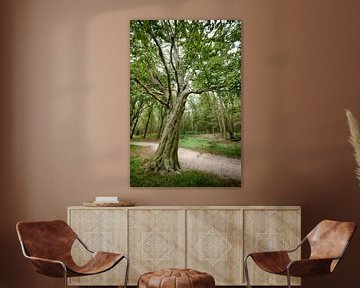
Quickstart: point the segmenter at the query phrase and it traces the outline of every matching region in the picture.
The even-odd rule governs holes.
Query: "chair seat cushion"
[[[99,273],[104,272],[110,269],[116,265],[119,261],[123,259],[124,255],[115,253],[105,252],[95,252],[92,257],[85,265],[81,266],[77,266],[73,261],[65,262],[66,265],[69,270],[68,277],[81,276],[90,275]]]
[[[138,284],[138,288],[189,288],[187,287],[196,288],[211,288],[215,287],[215,281],[212,275],[204,272],[200,272],[192,269],[167,269],[147,273],[143,274],[139,279]]]
[[[277,251],[275,252],[264,252],[252,253],[250,254],[253,259],[258,266],[262,269],[270,273],[281,274],[286,274],[287,265],[291,262],[291,261],[287,252],[285,251]]]

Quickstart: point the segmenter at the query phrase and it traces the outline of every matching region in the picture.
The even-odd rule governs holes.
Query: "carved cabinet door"
[[[126,253],[127,249],[127,214],[125,209],[95,209],[79,209],[69,210],[68,217],[68,221],[70,225],[88,247],[94,251],[103,251],[119,253]],[[91,276],[69,278],[68,283],[71,285],[87,285],[91,286],[122,285],[126,267],[126,262],[122,261],[116,266],[107,272]],[[90,258],[89,252],[85,250],[79,242],[75,242],[72,248],[72,255],[76,263],[85,264]]]
[[[169,268],[185,268],[185,210],[173,209],[135,209],[129,211],[129,256],[131,260],[131,266],[129,278],[129,283],[136,284],[141,274],[151,271]]]
[[[200,271],[205,271],[213,275],[215,279],[216,285],[238,285],[243,282],[242,267],[243,252],[242,251],[242,210],[231,210],[219,209],[213,210],[206,209],[202,210],[187,210],[187,266]]]
[[[248,209],[244,210],[244,254],[246,255],[252,252],[270,251],[281,250],[286,250],[294,248],[300,243],[301,234],[300,227],[300,209],[268,209]],[[286,277],[273,274],[267,273],[262,270],[250,259],[249,262],[249,271],[250,283],[253,285],[287,285]],[[294,259],[301,259],[301,249],[290,255]],[[293,285],[299,285],[301,282],[299,278],[293,278],[291,281]]]

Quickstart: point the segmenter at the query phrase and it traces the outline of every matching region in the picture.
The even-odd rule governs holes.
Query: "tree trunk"
[[[130,139],[133,139],[133,135],[135,131],[136,127],[138,123],[138,121],[143,111],[143,106],[144,102],[141,102],[139,105],[139,107],[137,109],[135,108],[132,109],[130,125]],[[135,109],[135,113],[134,111]]]
[[[143,137],[143,138],[147,138],[146,137],[148,130],[149,123],[152,115],[152,105],[149,106],[148,116],[144,132]]]
[[[130,139],[133,139],[133,136],[139,119],[140,118],[136,118],[132,126],[130,134]]]
[[[225,118],[224,112],[225,114],[223,103],[221,98],[219,96],[218,99],[218,108],[219,106],[218,113],[218,117],[220,132],[222,138],[225,139],[227,138],[226,119]]]
[[[194,113],[193,110],[190,116],[191,120],[190,118],[191,124],[191,131],[195,131],[195,127],[194,123],[195,121],[194,120],[195,116],[194,118]]]
[[[160,110],[160,126],[158,131],[157,138],[158,140],[161,136],[163,131],[165,119],[166,119],[166,114],[167,110],[165,108],[161,107]]]
[[[185,108],[186,99],[189,94],[189,92],[185,90],[178,95],[174,104],[173,108],[169,112],[160,141],[159,145],[154,155],[147,164],[146,171],[152,171],[166,173],[175,171],[180,170],[180,167],[178,159],[178,144],[180,131],[181,121]]]
[[[224,132],[224,130],[221,119],[221,112],[217,111],[218,115],[216,116],[218,116],[218,120],[219,132],[222,138],[223,138]]]
[[[234,138],[232,130],[229,126],[228,120],[226,116],[226,111],[224,103],[221,97],[219,96],[218,95],[218,100],[220,111],[219,123],[220,127],[221,134],[222,138],[226,140],[231,139],[231,140]]]

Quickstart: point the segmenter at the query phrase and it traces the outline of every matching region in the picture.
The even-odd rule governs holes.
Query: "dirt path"
[[[207,153],[197,152],[189,149],[179,148],[178,151],[178,155],[181,168],[185,170],[199,170],[207,172],[213,173],[223,178],[227,178],[234,179],[240,181],[241,177],[241,160],[237,158],[231,158],[223,156],[214,155]],[[147,142],[131,142],[131,144],[136,145],[150,147],[155,151],[159,143]]]

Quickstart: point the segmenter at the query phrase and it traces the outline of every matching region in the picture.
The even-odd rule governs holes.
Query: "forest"
[[[131,186],[240,186],[241,128],[241,22],[237,20],[130,20],[130,133],[131,155]],[[224,161],[224,167],[229,165],[235,159],[239,162],[233,162],[235,168],[227,174],[217,170],[213,176],[211,168],[201,166],[216,166]],[[165,175],[164,179],[177,178],[172,184],[146,180],[156,178],[161,179]],[[196,164],[193,159],[205,153],[210,154],[208,163],[199,160]]]

